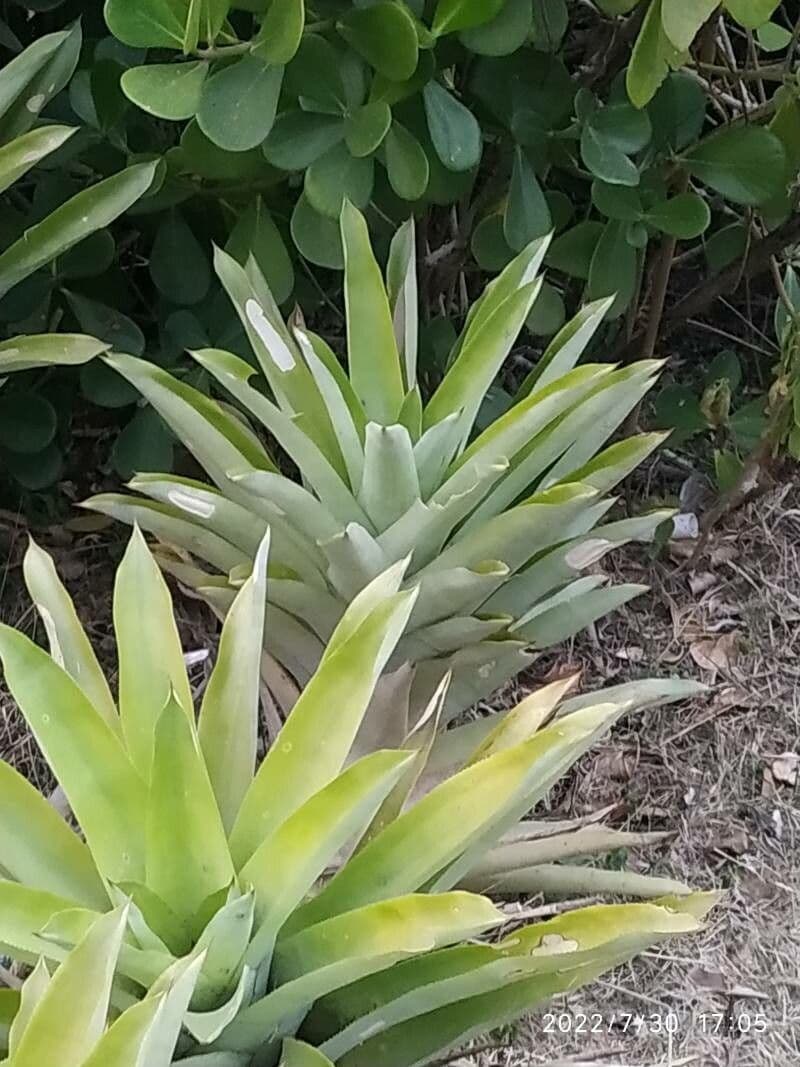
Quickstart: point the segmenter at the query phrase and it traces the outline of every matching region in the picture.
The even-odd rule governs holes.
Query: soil
[[[651,585],[650,592],[575,640],[543,655],[526,678],[495,701],[504,704],[556,673],[580,664],[584,689],[652,675],[674,674],[704,680],[709,691],[694,702],[636,716],[617,729],[610,741],[586,757],[549,800],[549,812],[562,819],[611,807],[610,821],[621,828],[673,830],[673,839],[655,850],[625,857],[633,870],[676,877],[703,889],[722,888],[727,894],[701,934],[662,947],[509,1030],[449,1061],[456,1064],[624,1067],[786,1067],[800,1061],[800,806],[798,800],[800,737],[800,669],[795,653],[800,633],[800,492],[785,488],[728,517],[709,542],[707,556],[692,569],[687,565],[692,543],[674,542],[656,559],[639,547],[605,561],[612,574]],[[57,526],[36,535],[52,553],[113,682],[114,648],[110,612],[114,568],[124,545],[125,531],[114,525],[89,531]],[[6,515],[0,522],[8,560],[0,576],[0,618],[36,634],[35,616],[22,583],[21,561],[27,534]],[[8,695],[0,689],[0,753],[46,792],[54,784]],[[199,603],[179,597],[176,606],[186,652],[215,652],[216,628],[210,613]],[[646,473],[647,490],[673,491],[676,474],[668,457],[656,460]],[[198,688],[204,682],[209,662],[199,655],[193,671]]]

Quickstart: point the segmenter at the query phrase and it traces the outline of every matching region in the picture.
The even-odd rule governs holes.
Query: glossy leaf
[[[698,237],[706,231],[711,221],[710,209],[705,201],[696,194],[686,192],[653,206],[646,215],[647,221],[657,229],[684,240]]]
[[[504,218],[504,236],[510,247],[516,251],[520,251],[533,240],[546,236],[552,230],[552,221],[549,207],[535,171],[523,149],[516,147],[514,158],[514,164],[509,195]]]
[[[9,143],[0,148],[0,192],[4,191],[36,164],[69,140],[76,131],[66,126],[49,125],[37,128],[28,133],[16,138]]]
[[[204,134],[215,144],[229,152],[239,153],[257,147],[265,140],[274,123],[283,77],[283,66],[268,63],[254,55],[247,55],[221,70],[206,80],[203,86],[197,116],[198,125]]]
[[[411,77],[416,69],[418,60],[418,38],[414,22],[404,5],[397,4],[389,0],[379,0],[367,7],[355,7],[338,21],[337,28],[342,37],[381,74],[392,81],[401,82]]]
[[[178,0],[177,4],[168,0],[141,0],[133,5],[125,0],[106,0],[104,13],[107,25],[114,35],[129,46],[146,48],[153,47],[183,49],[185,21],[189,5],[187,0]]]
[[[497,15],[502,6],[502,0],[439,0],[435,11],[432,28],[434,33],[438,35],[455,31],[467,29],[487,23]]]
[[[156,117],[175,121],[192,118],[200,106],[202,90],[208,73],[208,63],[203,60],[177,64],[156,64],[132,68],[124,72],[121,79],[121,86],[128,99],[148,113]]]
[[[770,130],[754,125],[745,125],[726,129],[705,139],[685,156],[686,165],[696,177],[730,200],[747,205],[759,205],[782,191],[785,178],[785,151],[781,142]]]
[[[350,115],[345,126],[345,137],[348,149],[353,156],[360,157],[370,155],[375,152],[383,141],[391,124],[391,110],[385,102],[375,101],[364,105]]]
[[[274,166],[286,171],[305,170],[344,137],[345,127],[342,117],[298,110],[287,110],[279,115],[262,147],[266,159]]]
[[[366,208],[372,195],[374,178],[374,160],[370,157],[359,157],[351,155],[344,143],[336,144],[311,164],[305,173],[304,192],[305,198],[314,210],[331,219],[338,219],[347,200],[360,210]]]
[[[427,157],[421,144],[407,129],[395,120],[386,134],[384,145],[384,155],[387,172],[390,184],[395,193],[403,199],[413,201],[423,196],[428,184],[430,170]]]
[[[477,165],[480,159],[482,148],[480,127],[472,113],[446,89],[436,81],[431,81],[426,84],[423,94],[429,132],[437,155],[445,167],[453,171],[467,171]]]
[[[304,0],[284,0],[284,2],[270,4],[254,42],[254,54],[271,64],[284,65],[293,59],[301,43],[305,21],[305,7]]]

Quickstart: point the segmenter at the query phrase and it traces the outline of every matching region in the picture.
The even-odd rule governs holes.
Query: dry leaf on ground
[[[702,669],[709,672],[715,679],[718,673],[730,674],[739,656],[741,635],[735,631],[723,635],[717,638],[709,638],[696,641],[691,644],[689,651],[696,664]]]
[[[787,752],[773,760],[771,766],[771,773],[774,780],[779,783],[794,787],[798,782],[798,775],[800,772],[800,755],[791,752]]]

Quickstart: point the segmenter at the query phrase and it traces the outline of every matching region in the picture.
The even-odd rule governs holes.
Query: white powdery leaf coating
[[[565,556],[565,561],[567,565],[576,570],[581,570],[592,565],[602,559],[614,546],[612,542],[602,538],[592,538],[570,550]]]
[[[46,99],[44,94],[34,94],[26,103],[26,107],[31,113],[36,114],[40,111],[44,104]]]
[[[283,340],[267,318],[259,303],[251,298],[245,303],[245,313],[249,322],[256,331],[264,344],[277,367],[284,372],[294,369],[295,361],[291,352]]]
[[[212,517],[216,509],[212,502],[203,500],[184,492],[180,490],[169,490],[168,497],[169,502],[185,512],[207,519]]]
[[[44,625],[50,647],[50,655],[54,662],[63,670],[65,667],[65,659],[58,638],[58,631],[53,616],[43,604],[37,603],[36,607]]]

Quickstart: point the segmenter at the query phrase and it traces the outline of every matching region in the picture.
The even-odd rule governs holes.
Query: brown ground
[[[578,640],[543,657],[534,674],[539,677],[570,664],[583,665],[585,686],[668,673],[701,678],[713,687],[708,696],[686,705],[638,716],[616,731],[613,741],[588,757],[552,801],[557,814],[583,814],[613,804],[616,826],[676,830],[675,840],[652,855],[627,857],[630,865],[643,871],[679,877],[699,887],[729,890],[703,935],[656,951],[552,1009],[566,1034],[546,1033],[547,1017],[540,1015],[497,1038],[497,1046],[453,1063],[491,1065],[568,1064],[572,1067],[676,1067],[689,1063],[711,1067],[787,1067],[800,1062],[800,810],[797,785],[800,744],[800,672],[794,651],[800,636],[800,493],[784,490],[731,517],[711,542],[710,555],[693,573],[681,568],[680,546],[654,564],[640,549],[616,557],[611,565],[629,580],[650,582],[653,591]],[[124,533],[115,527],[96,534],[55,532],[39,538],[53,552],[105,661],[114,662],[109,616],[113,561],[121,551]],[[8,562],[0,577],[0,617],[31,632],[35,623],[20,581],[24,534],[0,529],[0,548],[8,549]],[[15,763],[44,789],[51,784],[32,743],[6,696],[0,692],[0,756]],[[211,621],[202,606],[183,599],[178,608],[186,649],[203,649],[213,641]],[[671,1014],[677,1031],[671,1039],[657,1032]],[[733,1026],[721,1017],[733,1013]]]

